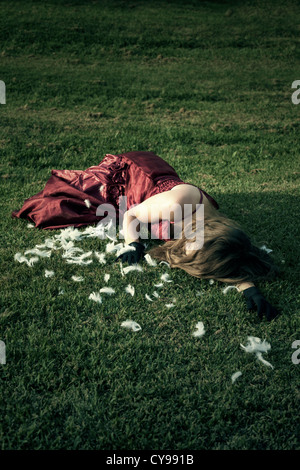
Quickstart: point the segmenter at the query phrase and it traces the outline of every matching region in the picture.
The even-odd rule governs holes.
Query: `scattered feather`
[[[121,327],[123,327],[131,330],[136,332],[137,331],[141,330],[141,326],[136,322],[131,320],[126,320],[121,323]]]
[[[89,296],[89,300],[90,299],[98,303],[102,303],[102,299],[99,293],[92,292]]]
[[[171,303],[167,304],[164,305],[168,308],[172,308],[175,307],[175,304]]]
[[[77,229],[72,226],[61,230],[59,234],[54,237],[61,241],[73,241],[80,240],[82,237],[82,233]]]
[[[272,252],[274,250],[270,249],[269,249],[264,245],[260,247],[260,249],[267,252],[268,253]]]
[[[83,250],[80,248],[79,248],[72,246],[65,250],[63,254],[62,253],[62,258],[74,258],[77,252],[78,253],[83,253]]]
[[[45,273],[45,277],[49,278],[47,277],[53,277],[55,273],[53,272],[55,271],[47,270],[46,268]]]
[[[153,301],[149,295],[147,294],[145,294],[145,297],[147,300],[152,302]]]
[[[123,266],[121,261],[120,264],[120,271],[123,278],[125,275]]]
[[[71,258],[73,259],[66,259],[67,263],[72,264],[84,265],[88,265],[88,264],[92,263],[92,260],[87,260],[77,259]]]
[[[266,365],[272,368],[274,368],[271,364],[262,357],[262,353],[265,352],[267,353],[269,349],[270,351],[271,345],[266,341],[261,341],[261,339],[256,337],[250,336],[248,336],[248,344],[245,346],[241,344],[240,345],[246,352],[251,353],[255,353],[258,359]]]
[[[234,289],[232,290],[237,290],[238,292],[238,288],[235,286],[228,286],[222,289],[223,294],[226,294],[228,291]]]
[[[101,293],[105,293],[110,295],[115,293],[115,290],[113,288],[109,287],[105,287],[101,288],[99,292]]]
[[[99,187],[99,191],[100,193],[104,190],[105,186],[106,185],[102,185]]]
[[[84,278],[81,276],[77,276],[73,275],[72,278],[72,280],[76,282],[80,282],[84,281]]]
[[[154,297],[159,298],[160,298],[159,294],[155,291],[154,290],[153,295]]]
[[[240,371],[235,372],[233,375],[232,373],[231,380],[233,384],[237,379],[238,378],[242,375],[242,372]]]
[[[39,260],[40,259],[36,256],[37,257],[32,257],[29,259],[28,259],[20,253],[16,253],[14,256],[14,260],[20,262],[18,263],[22,263],[25,262],[28,266],[32,267],[34,263],[38,262]]]
[[[29,254],[35,254],[37,256],[44,257],[48,257],[48,259],[51,255],[51,251],[43,251],[37,248],[32,249],[26,250],[24,254],[26,255]]]
[[[28,266],[32,267],[34,263],[38,262],[39,260],[40,259],[36,256],[37,257],[31,257],[28,261]]]
[[[159,284],[154,284],[155,287],[159,288],[163,287],[163,283],[157,283]]]
[[[257,352],[256,355],[259,360],[267,366],[273,369],[274,369],[273,365],[269,362],[265,360],[262,356],[262,352]]]
[[[146,261],[149,265],[154,267],[157,266],[157,262],[148,254],[147,253],[144,257]]]
[[[210,279],[209,282],[210,285],[214,284],[215,280],[214,282],[214,279]]]
[[[104,277],[104,282],[106,282],[107,283],[110,278],[110,274],[105,274]]]
[[[91,207],[91,203],[89,199],[85,199],[84,202],[87,208],[90,208]]]
[[[239,345],[247,352],[255,352],[253,353],[260,352],[267,352],[271,347],[271,346],[266,340],[262,341],[261,340],[260,338],[252,336],[247,336],[248,342],[245,346],[241,344]]]
[[[201,296],[205,293],[203,291],[196,291],[196,296]]]
[[[108,242],[105,248],[106,253],[114,253],[112,252],[117,251],[121,250],[124,246],[124,243],[117,243],[116,245],[114,241],[113,241],[109,243]]]
[[[143,272],[143,268],[139,265],[137,264],[135,265],[131,265],[124,268],[122,268],[125,275],[129,273],[130,272],[134,271]]]
[[[166,273],[162,275],[161,276],[161,280],[164,282],[173,282],[173,281],[169,279],[169,275],[170,274]]]
[[[58,295],[63,295],[65,293],[64,289],[60,288],[59,287]]]
[[[28,223],[27,226],[27,228],[33,228],[36,226],[32,223]]]
[[[125,287],[125,291],[131,295],[134,296],[135,290],[135,288],[131,285],[129,283],[129,285]]]
[[[104,239],[106,238],[105,233],[105,225],[100,223],[96,225],[98,226],[90,226],[86,227],[84,231],[82,232],[82,236],[87,237],[95,237],[99,238]]]
[[[56,243],[53,239],[47,238],[43,244],[37,244],[36,247],[40,249],[45,248],[55,249],[56,247]]]
[[[168,268],[170,268],[170,264],[168,262],[164,261],[160,261],[159,264],[163,264],[167,265]]]
[[[95,251],[94,253],[100,264],[106,264],[106,262],[105,253],[100,253]]]
[[[202,337],[205,333],[204,325],[203,322],[198,322],[196,325],[196,330],[191,334],[195,337]]]

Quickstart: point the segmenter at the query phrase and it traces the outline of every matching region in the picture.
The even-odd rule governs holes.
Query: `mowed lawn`
[[[6,83],[6,104],[0,104],[1,290],[0,339],[5,344],[6,364],[0,364],[0,449],[201,450],[253,449],[299,450],[299,374],[300,370],[299,291],[299,202],[300,106],[292,103],[292,83],[300,78],[300,7],[297,1],[115,1],[6,1],[1,2],[0,29],[0,79]],[[256,312],[247,312],[243,297],[233,290],[223,294],[224,284],[202,281],[163,264],[153,267],[143,262],[143,271],[122,275],[113,255],[107,255],[107,263],[102,266],[94,255],[92,264],[81,266],[67,263],[60,250],[52,250],[50,258],[41,258],[31,267],[13,260],[15,256],[61,233],[29,228],[27,220],[11,219],[11,211],[20,208],[25,199],[43,189],[52,169],[85,169],[100,162],[106,153],[119,153],[132,150],[151,150],[174,166],[182,179],[202,187],[219,202],[220,210],[240,223],[257,244],[269,248],[281,272],[276,280],[258,286],[282,314],[275,322],[259,321]],[[242,349],[250,335],[269,342],[272,348],[262,356],[273,365],[273,369]],[[85,251],[105,252],[108,240],[87,238],[74,243]],[[102,294],[102,305],[88,298],[105,285],[115,289],[114,295]],[[120,327],[128,318],[139,323],[142,330],[134,332]],[[199,320],[203,322],[206,334],[198,338],[192,335]],[[172,281],[159,289],[154,286],[166,272]],[[136,289],[133,297],[124,290],[128,283]],[[232,384],[231,377],[237,370],[243,374]],[[82,282],[74,282],[72,275],[84,277]],[[53,271],[55,276],[45,277],[45,270]]]

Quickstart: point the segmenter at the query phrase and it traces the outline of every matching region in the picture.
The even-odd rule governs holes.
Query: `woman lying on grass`
[[[52,175],[46,184],[44,190],[26,200],[21,210],[13,213],[13,217],[22,217],[34,222],[36,227],[47,229],[55,229],[70,226],[78,227],[101,221],[103,215],[99,217],[99,208],[113,207],[118,216],[123,215],[123,233],[125,242],[132,249],[120,256],[121,262],[138,263],[144,257],[144,246],[139,236],[140,224],[146,224],[153,238],[164,240],[165,244],[150,249],[149,254],[155,258],[167,261],[172,268],[179,268],[198,278],[215,280],[236,285],[239,291],[243,293],[248,309],[257,309],[260,319],[265,315],[269,321],[276,317],[278,312],[263,296],[254,283],[260,280],[269,279],[275,275],[277,270],[266,252],[254,246],[248,237],[236,223],[219,213],[216,201],[200,188],[182,181],[170,165],[152,152],[140,152],[136,151],[117,155],[107,154],[99,165],[91,167],[84,171],[78,170],[52,170]],[[120,197],[126,197],[126,207],[124,215],[120,209]],[[183,217],[186,204],[190,210],[190,217]]]

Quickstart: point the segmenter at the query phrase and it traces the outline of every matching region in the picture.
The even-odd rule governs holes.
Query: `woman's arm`
[[[133,242],[138,242],[139,238],[138,234],[140,229],[139,222],[148,224],[149,223],[156,223],[162,220],[168,220],[173,222],[177,222],[183,219],[184,209],[184,205],[190,204],[193,212],[200,201],[200,193],[197,187],[186,184],[176,186],[171,190],[152,196],[136,206],[132,207],[125,213],[123,221],[123,232],[126,245]]]
[[[249,282],[242,282],[244,283],[240,283],[236,284],[236,286],[239,292],[242,292],[249,288],[256,286],[253,284],[255,283]]]

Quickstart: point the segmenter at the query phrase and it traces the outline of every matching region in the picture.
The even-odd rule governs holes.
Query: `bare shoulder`
[[[200,201],[201,196],[200,191],[197,187],[190,184],[181,184],[176,186],[175,186],[170,190],[175,192],[182,197],[183,196],[189,200],[189,202],[191,202],[197,205]]]

